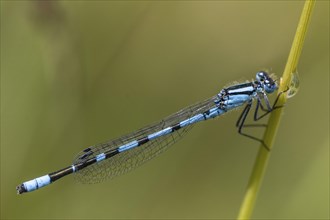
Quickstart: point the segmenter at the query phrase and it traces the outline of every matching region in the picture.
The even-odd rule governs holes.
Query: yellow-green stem
[[[292,75],[296,70],[299,59],[302,49],[307,29],[315,2],[314,0],[306,0],[304,5],[300,19],[292,45],[288,59],[282,76],[280,85],[279,92],[287,89],[290,84],[291,79]],[[248,185],[244,199],[239,212],[238,219],[250,219],[252,214],[259,189],[261,185],[264,174],[266,169],[270,154],[270,151],[266,150],[264,146],[261,145],[258,153]],[[279,108],[271,114],[268,121],[268,125],[263,137],[264,143],[272,150],[274,140],[275,138],[282,114],[283,108]],[[286,95],[281,95],[279,99],[278,105],[281,106],[285,103],[287,98]]]

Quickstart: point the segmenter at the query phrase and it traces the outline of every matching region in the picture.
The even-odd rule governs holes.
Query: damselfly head
[[[265,71],[258,71],[256,75],[256,79],[261,87],[268,93],[272,93],[273,92],[278,88],[275,80]]]

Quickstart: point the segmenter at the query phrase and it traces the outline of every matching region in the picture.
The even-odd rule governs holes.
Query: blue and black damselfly
[[[75,178],[80,182],[85,183],[95,183],[100,182],[126,172],[140,165],[154,157],[181,138],[196,123],[217,117],[233,109],[246,105],[236,124],[239,133],[243,135],[263,143],[262,140],[243,132],[244,124],[247,116],[251,108],[253,100],[257,100],[254,116],[254,121],[258,120],[277,108],[276,104],[281,93],[277,97],[272,107],[267,96],[277,90],[278,87],[276,81],[265,71],[257,72],[255,81],[233,85],[223,89],[216,95],[206,100],[186,108],[164,119],[159,122],[145,127],[137,131],[120,138],[86,148],[77,155],[72,165],[62,169],[23,183],[16,187],[18,194],[33,191],[50,184],[63,177],[73,173]],[[264,114],[257,115],[260,108]]]

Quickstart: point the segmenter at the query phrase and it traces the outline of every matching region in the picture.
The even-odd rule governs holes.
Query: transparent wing
[[[177,141],[192,128],[193,124],[175,131],[169,134],[152,140],[142,145],[120,153],[112,157],[87,167],[75,173],[74,177],[76,181],[83,183],[98,183],[129,171],[132,169],[141,165],[167,149],[171,145]],[[205,112],[215,106],[215,101],[217,100],[217,96],[215,96],[206,100],[181,110],[178,112],[158,122],[140,129],[123,137],[116,139],[90,147],[87,156],[85,151],[81,151],[76,157],[73,163],[75,164],[83,162],[103,152],[117,148],[132,141],[137,140],[167,127],[172,126],[197,114]]]

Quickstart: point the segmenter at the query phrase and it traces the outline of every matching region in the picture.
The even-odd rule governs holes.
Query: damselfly
[[[113,177],[126,172],[140,165],[154,157],[181,138],[196,123],[217,117],[233,109],[246,105],[236,124],[239,133],[248,137],[262,142],[262,140],[248,134],[242,132],[246,118],[251,108],[253,100],[257,100],[254,116],[255,121],[263,117],[275,109],[279,94],[272,107],[266,95],[275,92],[278,87],[276,81],[265,71],[257,72],[255,81],[238,84],[227,87],[214,96],[201,102],[186,108],[164,119],[159,122],[145,127],[137,131],[117,139],[89,147],[80,152],[75,159],[72,165],[62,169],[23,183],[16,187],[18,194],[30,192],[50,184],[59,179],[74,172],[75,179],[83,183],[96,183]],[[264,111],[262,115],[258,115],[259,108]]]

